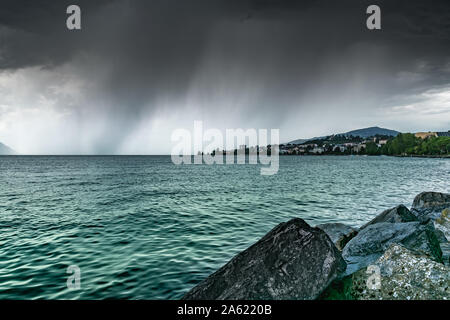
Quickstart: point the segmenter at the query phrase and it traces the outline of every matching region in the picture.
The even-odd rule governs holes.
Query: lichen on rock
[[[366,267],[342,279],[335,280],[320,297],[321,299],[360,300],[445,300],[450,299],[450,268],[440,263],[431,260],[428,256],[409,250],[403,246],[398,244],[392,244],[379,259],[376,260],[371,266],[372,270],[379,270],[378,274],[373,272]],[[374,288],[372,281],[374,277],[379,277],[379,286]]]
[[[361,279],[355,283],[354,293],[356,299],[392,299],[411,300],[450,299],[450,269],[442,264],[435,262],[425,255],[415,253],[398,244],[394,244],[373,264],[379,267],[381,282],[379,290],[372,290],[368,288],[366,283],[369,276],[366,269],[358,271],[353,277]]]

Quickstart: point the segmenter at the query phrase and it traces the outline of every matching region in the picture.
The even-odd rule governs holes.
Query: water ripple
[[[246,248],[279,223],[294,217],[301,217],[313,225],[326,222],[341,222],[356,226],[361,225],[383,210],[401,203],[409,206],[415,195],[425,190],[450,192],[450,161],[445,159],[392,158],[388,157],[282,157],[279,174],[269,177],[259,175],[259,166],[174,166],[168,157],[0,157],[0,299],[176,299],[240,251]],[[69,290],[66,285],[68,265],[78,265],[81,270],[81,290]]]

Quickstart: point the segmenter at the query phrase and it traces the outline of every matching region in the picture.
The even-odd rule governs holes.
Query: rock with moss
[[[443,261],[445,265],[450,265],[450,245],[449,241],[450,237],[450,209],[443,209],[441,216],[434,221],[434,224],[440,244],[441,249],[443,253]]]
[[[440,216],[434,221],[435,228],[438,230],[442,231],[445,236],[447,240],[450,240],[450,208],[445,208],[442,212]]]
[[[430,221],[427,223],[414,222],[396,223],[390,223],[386,222],[370,225],[359,232],[357,236],[350,240],[343,250],[342,254],[347,263],[347,269],[345,274],[348,275],[368,266],[378,259],[390,245],[395,243],[403,245],[409,249],[419,251],[428,255],[438,262],[442,262],[442,254],[433,223]]]
[[[281,223],[256,243],[236,256],[225,265],[187,293],[182,299],[197,300],[211,299],[215,300],[232,299],[245,299],[249,300],[260,299],[314,299],[338,276],[345,270],[346,265],[340,253],[325,232],[318,228],[312,228],[303,219],[293,219],[285,223]]]
[[[370,225],[383,222],[396,223],[418,221],[418,218],[407,208],[403,205],[400,205],[393,208],[384,211],[369,222],[361,227],[360,231]]]
[[[450,299],[450,268],[438,262],[431,260],[429,256],[410,250],[399,244],[392,244],[384,253],[384,254],[368,267],[364,268],[345,278],[334,282],[321,296],[322,299],[344,299],[367,300],[439,300]]]
[[[320,224],[315,227],[322,229],[330,238],[338,249],[342,251],[346,244],[358,233],[356,229],[350,226],[340,223],[327,223],[323,224]]]

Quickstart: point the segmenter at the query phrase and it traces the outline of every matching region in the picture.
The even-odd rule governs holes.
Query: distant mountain
[[[301,144],[308,141],[310,139],[299,139],[289,142],[289,144]]]
[[[366,128],[349,131],[350,132],[336,134],[336,135],[349,136],[358,136],[364,138],[365,138],[377,135],[393,136],[397,136],[400,132],[397,131],[384,128],[376,127],[368,127],[370,128]],[[298,139],[287,143],[294,144],[301,144],[307,142],[307,141],[323,139],[324,139],[330,136],[324,136],[320,137],[316,137],[308,139]]]
[[[376,127],[368,127],[370,128],[359,129],[340,134],[338,135],[351,136],[358,136],[364,138],[365,138],[377,135],[393,136],[393,137],[397,136],[400,132],[397,131],[384,128]]]
[[[16,154],[16,152],[7,146],[3,144],[0,141],[0,155],[12,155]]]

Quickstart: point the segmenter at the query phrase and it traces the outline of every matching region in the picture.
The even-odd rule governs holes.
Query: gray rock
[[[353,274],[342,279],[335,280],[324,292],[320,298],[325,299],[373,300],[417,300],[450,299],[450,269],[449,267],[431,260],[428,256],[409,250],[403,246],[398,244],[392,244],[370,267],[361,269]]]
[[[443,232],[447,240],[450,240],[450,194],[447,194],[435,192],[423,192],[415,197],[411,211],[415,215],[417,216],[420,221],[424,222],[430,220],[432,220],[436,229]]]
[[[182,299],[196,300],[211,299],[215,300],[232,299],[314,299],[330,284],[329,283],[345,270],[346,265],[339,252],[325,232],[317,228],[313,228],[301,219],[293,219],[277,226],[256,243],[236,256],[230,261],[187,293]]]
[[[414,214],[410,212],[410,210],[403,205],[398,206],[384,211],[369,222],[361,227],[360,230],[366,228],[367,226],[382,222],[395,223],[407,222],[418,221],[418,218]]]
[[[401,244],[409,249],[425,253],[438,262],[442,262],[442,252],[437,238],[435,233],[435,229],[431,221],[423,224],[419,222],[391,223],[386,222],[369,225],[358,233],[345,247],[342,254],[347,263],[346,275],[353,273],[362,268],[366,267],[378,259],[390,245],[394,243]]]
[[[435,192],[423,192],[416,196],[414,200],[412,205],[411,212],[417,216],[421,221],[425,221],[429,219],[436,220],[443,213],[441,212],[447,208],[450,208],[450,194],[441,193]]]
[[[450,194],[441,193],[437,192],[423,192],[417,195],[413,201],[413,208],[418,210],[423,209],[433,209],[441,211],[446,208],[450,206]]]
[[[445,265],[450,265],[450,244],[448,240],[450,239],[450,210],[445,208],[442,212],[441,216],[434,221],[434,225],[436,229],[436,234],[439,241],[440,245],[443,255],[443,261]]]
[[[342,251],[346,244],[358,233],[357,230],[347,225],[340,223],[327,223],[323,224],[320,224],[315,227],[322,229],[330,238],[338,249]]]

